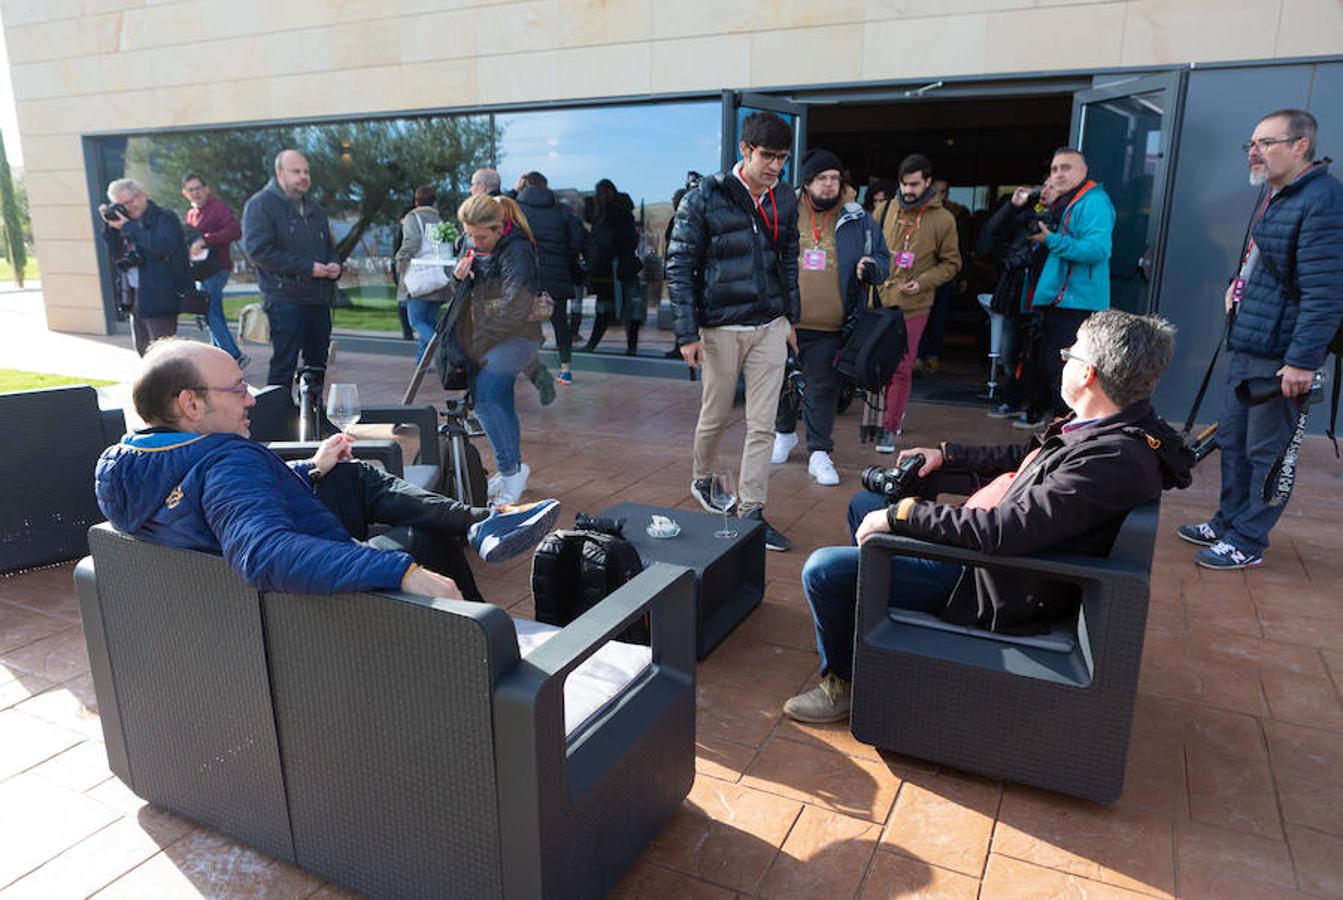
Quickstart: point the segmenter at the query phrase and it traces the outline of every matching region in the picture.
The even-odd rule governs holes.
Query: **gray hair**
[[[1175,345],[1175,326],[1160,316],[1141,316],[1115,309],[1094,312],[1078,328],[1079,337],[1085,334],[1088,340],[1089,362],[1094,366],[1100,386],[1109,399],[1122,408],[1151,397],[1159,380],[1172,359]]]
[[[1288,136],[1307,139],[1307,150],[1305,156],[1306,161],[1314,160],[1315,155],[1318,126],[1316,118],[1308,111],[1292,108],[1288,108],[1272,112],[1262,117],[1260,122],[1275,118],[1283,118],[1287,120],[1287,126]]]
[[[144,186],[136,180],[132,178],[121,178],[113,181],[108,185],[106,193],[108,200],[115,203],[118,195],[124,192],[130,192],[136,195],[142,195],[146,193]]]
[[[479,168],[473,173],[471,181],[474,183],[478,178],[487,189],[492,192],[496,192],[500,190],[502,182],[498,171],[492,168]]]

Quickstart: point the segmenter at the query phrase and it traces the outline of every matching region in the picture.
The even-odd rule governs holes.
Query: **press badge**
[[[894,257],[895,267],[901,269],[912,269],[915,259],[915,254],[913,251],[905,250],[896,252]]]
[[[826,268],[827,255],[825,250],[819,249],[812,249],[803,252],[803,266],[804,270],[820,271]]]

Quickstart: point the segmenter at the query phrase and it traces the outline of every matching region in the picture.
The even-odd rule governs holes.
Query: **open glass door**
[[[731,170],[740,157],[739,148],[742,122],[751,113],[762,110],[774,112],[786,121],[794,130],[794,143],[792,157],[783,172],[782,179],[796,186],[799,167],[796,163],[806,146],[806,105],[773,96],[724,90],[722,102],[723,123],[722,130],[722,172]]]
[[[1087,158],[1090,177],[1103,185],[1117,211],[1111,258],[1111,306],[1135,313],[1153,313],[1162,269],[1165,217],[1174,160],[1173,145],[1183,99],[1184,72],[1137,77],[1074,94],[1071,141]]]

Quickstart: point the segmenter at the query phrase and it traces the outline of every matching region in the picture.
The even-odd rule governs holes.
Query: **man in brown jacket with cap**
[[[890,276],[878,292],[884,307],[900,307],[905,317],[909,350],[896,370],[887,389],[882,435],[875,448],[878,452],[891,453],[895,451],[895,436],[899,433],[910,394],[913,360],[933,303],[936,288],[952,280],[962,267],[955,218],[932,189],[932,164],[923,154],[913,154],[903,160],[899,168],[899,191],[893,199],[875,209],[873,214],[880,224],[891,255]]]

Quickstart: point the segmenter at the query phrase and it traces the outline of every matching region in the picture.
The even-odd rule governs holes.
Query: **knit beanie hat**
[[[810,148],[802,155],[801,178],[803,184],[809,183],[821,172],[829,170],[842,171],[842,164],[840,160],[833,152],[820,148]]]

